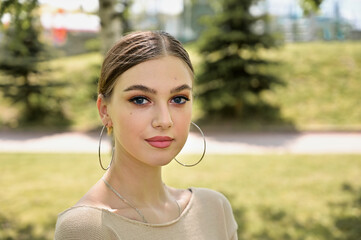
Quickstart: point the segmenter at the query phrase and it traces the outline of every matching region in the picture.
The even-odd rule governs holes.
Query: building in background
[[[319,41],[323,40],[326,41],[360,40],[360,29],[357,28],[357,25],[353,25],[350,21],[342,16],[340,12],[341,5],[340,5],[339,1],[333,1],[330,11],[326,13],[322,11],[318,14],[312,14],[308,16],[304,16],[301,9],[296,2],[294,2],[288,6],[288,10],[282,14],[274,14],[267,3],[264,6],[264,10],[272,16],[271,27],[272,31],[280,31],[285,42],[296,42]]]
[[[58,49],[62,51],[67,55],[73,55],[83,53],[92,50],[92,42],[97,40],[100,27],[100,21],[98,16],[94,14],[84,12],[82,8],[75,10],[69,10],[52,6],[53,5],[45,4],[41,6],[40,12],[41,14],[40,18],[44,31],[44,35],[48,42],[49,42]]]
[[[304,16],[297,0],[265,0],[260,2],[251,9],[251,13],[258,14],[268,13],[270,17],[270,22],[255,25],[255,31],[271,31],[279,34],[284,42],[302,42],[323,40],[328,41],[361,40],[361,14],[345,16],[345,9],[350,11],[350,1],[330,0],[324,0],[320,13],[308,16]],[[100,28],[100,20],[96,13],[97,0],[78,0],[78,6],[74,5],[76,1],[50,1],[42,0],[40,14],[45,36],[52,45],[69,55],[77,54],[98,49],[99,45],[98,33]],[[189,0],[134,0],[131,10],[130,27],[137,30],[154,29],[160,29],[165,30],[184,42],[196,40],[204,28],[201,22],[204,16],[212,16],[213,12],[209,0],[199,0],[195,1]],[[5,15],[2,21],[5,25],[10,19]],[[73,3],[72,8],[66,8],[65,2]],[[91,1],[93,5],[92,11],[85,7],[90,5]],[[355,6],[361,9],[361,3]],[[358,11],[352,8],[353,13]],[[65,4],[60,7],[60,3]]]

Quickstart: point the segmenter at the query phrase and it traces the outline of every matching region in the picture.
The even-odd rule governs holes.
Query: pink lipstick
[[[167,136],[157,136],[150,138],[146,139],[147,142],[152,146],[156,148],[165,148],[169,147],[174,139]]]

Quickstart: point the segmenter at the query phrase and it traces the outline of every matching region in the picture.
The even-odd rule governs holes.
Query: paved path
[[[326,153],[333,154],[351,153],[356,154],[361,154],[361,132],[351,133],[319,133],[308,132],[304,133],[247,133],[227,134],[215,133],[206,135],[207,143],[207,153],[212,153],[233,154],[237,153],[244,154],[260,154],[269,153],[322,154]],[[18,132],[0,132],[0,152],[63,152],[94,153],[98,151],[98,133],[69,132],[51,133],[29,132],[22,133]],[[201,136],[191,133],[186,145],[182,151],[185,153],[202,153],[203,144]],[[110,141],[105,138],[103,148],[104,152],[110,149]]]

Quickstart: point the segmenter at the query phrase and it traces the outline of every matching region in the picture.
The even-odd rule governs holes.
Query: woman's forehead
[[[170,56],[167,56],[159,58],[150,60],[139,64],[129,69],[120,76],[117,80],[116,86],[120,87],[124,89],[128,88],[135,85],[141,85],[146,86],[152,88],[173,88],[177,86],[183,85],[187,85],[192,89],[193,79],[193,74],[187,65],[180,59],[176,57]]]

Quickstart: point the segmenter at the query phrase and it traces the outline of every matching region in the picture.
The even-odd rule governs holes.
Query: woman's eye
[[[137,105],[143,105],[150,102],[149,101],[147,98],[143,97],[135,97],[129,100],[129,101]]]
[[[178,97],[174,97],[171,101],[172,103],[179,104],[184,104],[191,99],[188,98],[183,96],[176,96]]]

